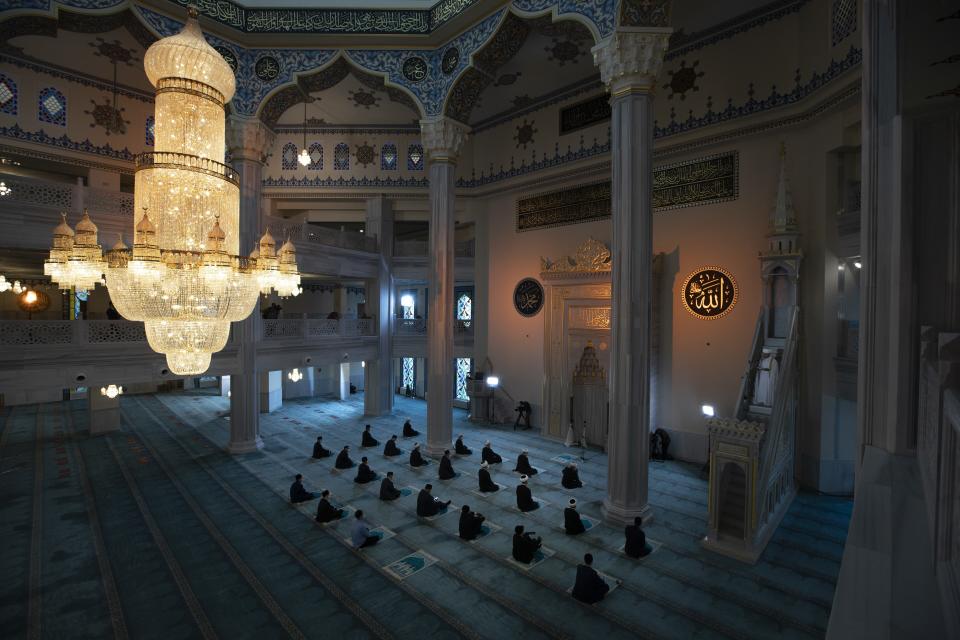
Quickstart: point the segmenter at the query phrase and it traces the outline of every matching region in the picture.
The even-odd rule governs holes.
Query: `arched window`
[[[402,358],[402,385],[405,390],[409,388],[412,392],[415,388],[415,362],[414,358]]]
[[[297,162],[298,150],[296,145],[292,142],[288,142],[283,147],[281,156],[282,170],[295,170],[298,164]]]
[[[424,166],[424,154],[422,145],[418,143],[409,145],[408,150],[407,167],[408,171],[423,170]]]
[[[388,171],[395,171],[398,167],[398,154],[396,145],[392,143],[386,143],[381,146],[381,170]]]
[[[472,367],[472,359],[468,358],[457,358],[456,363],[455,381],[456,399],[462,401],[469,401],[469,397],[467,393],[467,383]]]
[[[9,77],[0,73],[0,113],[12,115],[17,115],[18,111],[18,91],[16,83]]]
[[[42,122],[46,122],[60,126],[66,126],[67,110],[67,101],[64,95],[59,91],[51,86],[42,90],[39,95],[38,102],[38,119]]]
[[[345,171],[350,170],[350,157],[349,146],[343,142],[336,145],[334,155],[334,170]]]
[[[308,152],[310,157],[310,163],[307,165],[307,169],[315,171],[323,169],[323,148],[321,144],[316,141],[309,146]]]
[[[467,293],[463,293],[457,298],[456,307],[456,320],[472,320],[472,299]]]
[[[146,118],[145,129],[145,142],[147,146],[155,146],[155,117],[152,115]]]

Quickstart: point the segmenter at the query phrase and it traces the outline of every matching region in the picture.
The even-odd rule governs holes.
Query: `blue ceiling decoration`
[[[611,34],[614,30],[617,4],[616,0],[513,0],[512,5],[519,13],[538,14],[548,9],[552,9],[559,18],[566,14],[577,14],[583,17],[592,25],[592,29],[601,39]]]

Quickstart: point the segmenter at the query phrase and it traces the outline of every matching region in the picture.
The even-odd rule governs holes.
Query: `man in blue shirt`
[[[370,525],[364,519],[362,510],[355,511],[355,521],[352,527],[351,534],[351,541],[354,548],[359,549],[375,545],[380,540],[380,536],[370,534]]]

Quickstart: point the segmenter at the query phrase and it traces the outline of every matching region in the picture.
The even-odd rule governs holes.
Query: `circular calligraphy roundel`
[[[532,278],[525,278],[516,285],[513,298],[516,311],[521,315],[525,317],[533,317],[542,309],[544,302],[544,290],[541,284],[536,280]]]
[[[272,81],[280,75],[281,65],[279,61],[273,56],[266,55],[257,59],[255,66],[255,74],[261,81],[266,82]]]
[[[411,82],[418,83],[426,78],[428,71],[427,63],[424,59],[418,56],[411,56],[405,60],[402,66],[402,72],[405,78]]]
[[[738,299],[738,287],[734,278],[728,271],[716,266],[706,266],[697,269],[687,277],[682,286],[682,300],[684,308],[693,315],[700,319],[710,320],[722,317],[732,310]]]

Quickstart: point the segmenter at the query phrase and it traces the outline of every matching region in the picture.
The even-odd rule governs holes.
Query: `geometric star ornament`
[[[206,41],[197,22],[197,12],[193,8],[181,33],[154,42],[143,57],[147,78],[157,90],[155,100],[154,151],[136,156],[132,251],[120,240],[104,254],[97,240],[97,229],[86,210],[73,231],[64,219],[54,230],[52,247],[43,271],[62,288],[93,289],[103,276],[116,309],[125,319],[144,322],[148,343],[153,350],[165,354],[170,371],[180,375],[197,375],[209,369],[212,354],[226,346],[231,322],[243,320],[253,311],[260,293],[274,290],[283,297],[300,293],[295,248],[289,240],[277,252],[275,239],[267,231],[249,258],[239,256],[239,184],[235,172],[225,164],[225,105],[235,93],[235,76],[229,65]]]

